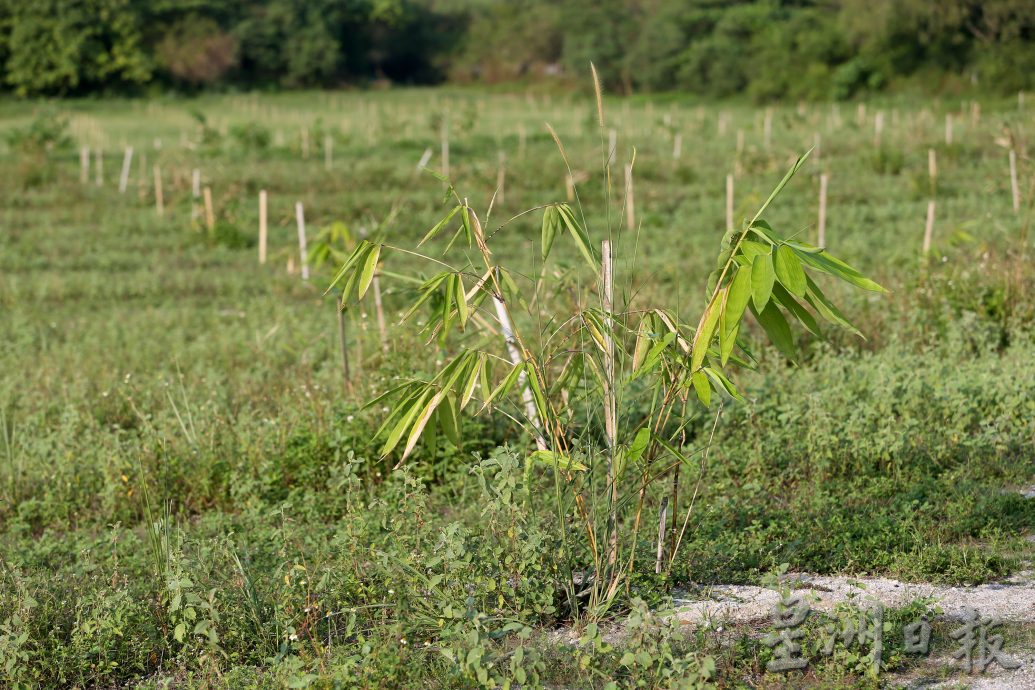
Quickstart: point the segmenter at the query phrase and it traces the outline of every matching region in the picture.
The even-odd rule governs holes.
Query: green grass
[[[456,188],[481,210],[493,195],[498,150],[507,153],[506,196],[487,228],[526,208],[564,198],[564,166],[543,121],[557,128],[575,168],[590,176],[578,189],[592,235],[606,226],[599,137],[592,98],[503,96],[461,91],[395,91],[387,93],[207,97],[193,101],[1,103],[2,135],[24,128],[38,108],[67,111],[79,142],[105,147],[105,186],[80,185],[75,144],[32,158],[12,143],[3,152],[0,270],[0,406],[6,441],[0,442],[0,680],[21,687],[260,687],[475,686],[483,655],[512,675],[513,649],[527,648],[523,670],[554,686],[633,681],[608,655],[551,646],[545,630],[567,621],[558,557],[560,536],[545,496],[546,474],[523,485],[519,456],[525,442],[492,417],[467,422],[465,448],[420,449],[402,473],[378,457],[373,436],[382,414],[359,406],[398,376],[431,369],[446,353],[393,325],[408,287],[385,277],[391,349],[381,356],[373,313],[348,314],[356,390],[347,394],[341,376],[333,302],[322,296],[329,268],[304,284],[284,267],[296,255],[293,203],[303,200],[311,234],[338,220],[360,235],[399,210],[387,233],[408,247],[442,215],[442,184],[414,168],[427,146],[436,152],[440,115],[450,108],[451,166]],[[725,174],[735,168],[737,129],[746,133],[736,186],[737,217],[757,207],[792,160],[822,134],[822,150],[773,206],[771,220],[813,239],[819,170],[830,174],[827,242],[835,252],[891,289],[890,296],[836,295],[868,340],[835,334],[827,344],[803,337],[798,368],[762,348],[760,369],[741,378],[749,404],[728,404],[703,470],[682,473],[683,487],[701,486],[682,553],[669,582],[653,575],[653,546],[646,529],[632,594],[657,604],[672,586],[761,581],[781,565],[823,573],[871,573],[954,584],[989,581],[1020,568],[1031,554],[1024,537],[1035,525],[1035,505],[1016,492],[1032,484],[1035,425],[1032,271],[1019,257],[1029,212],[1012,213],[1005,150],[994,143],[1005,124],[1022,133],[1033,121],[1012,102],[983,102],[981,123],[958,122],[953,146],[942,141],[943,112],[959,104],[902,101],[868,104],[886,111],[883,154],[873,149],[872,123],[858,128],[853,106],[841,105],[842,127],[831,131],[828,106],[777,108],[771,149],[762,146],[761,115],[743,105],[606,103],[620,140],[611,214],[621,218],[621,168],[634,147],[639,240],[618,258],[618,284],[691,314],[703,304],[705,280],[725,223]],[[683,648],[719,659],[716,681],[728,687],[764,667],[765,651],[749,643],[735,659],[707,639],[691,638]],[[167,215],[154,214],[149,171],[134,170],[126,196],[115,189],[124,141],[162,166]],[[930,265],[920,270],[928,147],[939,151],[938,217]],[[197,166],[212,189],[220,225],[214,237],[191,223],[190,170]],[[534,254],[538,217],[507,226],[498,240],[518,264]],[[270,193],[271,261],[256,265],[257,190]],[[169,510],[167,553],[154,557],[146,528]],[[665,117],[683,133],[683,158],[674,162]],[[705,442],[712,419],[705,413],[691,423],[694,445]],[[334,136],[334,167],[324,170],[321,126]],[[835,669],[810,677],[817,685],[847,683]],[[302,124],[310,127],[310,159],[297,148]],[[191,111],[204,112],[212,129],[199,135]],[[1031,179],[1030,162],[1021,160],[1022,191]],[[591,679],[578,671],[580,662],[603,670]],[[725,135],[716,134],[722,112],[731,118]]]

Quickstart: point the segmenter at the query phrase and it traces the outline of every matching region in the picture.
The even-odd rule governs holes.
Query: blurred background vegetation
[[[680,91],[715,97],[746,94],[753,100],[847,98],[871,92],[903,89],[945,93],[975,91],[1013,92],[1035,84],[1035,0],[535,0],[110,0],[0,0],[0,59],[3,91],[23,95],[69,95],[270,88],[365,86],[392,83],[427,84],[444,82],[548,82],[566,86],[580,81],[587,61],[594,60],[614,91]]]

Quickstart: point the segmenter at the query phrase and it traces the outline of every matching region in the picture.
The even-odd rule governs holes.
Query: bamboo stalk
[[[266,190],[260,190],[259,195],[259,227],[258,258],[259,264],[265,264],[267,259],[267,252],[268,230],[267,224],[268,220],[267,203],[267,194]]]
[[[604,400],[604,417],[605,435],[608,448],[607,480],[610,497],[608,512],[608,529],[610,536],[608,552],[608,563],[613,566],[617,560],[617,511],[618,493],[614,462],[615,458],[617,405],[615,386],[615,362],[613,332],[613,313],[614,309],[613,286],[613,271],[611,245],[610,240],[604,240],[601,245],[602,295],[602,305],[606,320],[606,327],[604,333],[605,381]],[[630,168],[627,164],[627,181]]]
[[[937,178],[938,174],[936,153],[935,149],[931,148],[928,151],[928,168],[931,192],[933,196],[937,187]]]
[[[656,574],[660,574],[662,570],[664,555],[664,551],[666,527],[669,498],[667,496],[662,498],[659,517],[658,535],[655,570]]]
[[[299,200],[295,206],[299,249],[301,265],[301,279],[307,281],[309,278],[309,271],[307,257],[306,234],[303,204]]]

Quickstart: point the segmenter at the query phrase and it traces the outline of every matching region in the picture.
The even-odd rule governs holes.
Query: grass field
[[[1029,256],[1033,169],[1024,147],[1034,116],[1009,100],[980,103],[896,101],[772,108],[662,100],[605,101],[608,125],[599,129],[593,97],[428,90],[374,93],[213,96],[193,100],[0,102],[3,171],[0,241],[0,685],[7,687],[492,687],[502,685],[665,687],[710,679],[721,687],[780,685],[764,668],[772,653],[749,630],[723,645],[702,633],[671,642],[644,622],[672,591],[711,584],[769,582],[780,569],[957,584],[991,582],[1026,567],[1035,506],[1019,492],[1035,483],[1034,275]],[[617,226],[616,281],[624,304],[652,299],[682,313],[698,314],[726,222],[726,175],[733,174],[735,222],[753,213],[798,155],[818,146],[766,216],[773,226],[815,243],[819,176],[829,175],[826,246],[891,291],[886,294],[830,289],[866,340],[832,329],[826,341],[797,333],[801,355],[794,366],[751,331],[760,365],[737,380],[749,401],[726,404],[705,462],[687,468],[680,481],[699,488],[684,545],[668,576],[655,575],[652,529],[640,534],[636,571],[614,614],[640,634],[606,643],[562,597],[561,530],[548,504],[549,471],[523,475],[524,438],[495,415],[465,420],[464,445],[423,446],[397,471],[398,452],[379,460],[381,408],[362,405],[401,376],[430,372],[450,351],[396,323],[413,288],[387,273],[382,278],[389,333],[383,353],[372,303],[345,312],[352,385],[343,378],[329,262],[300,280],[294,204],[303,202],[310,243],[339,222],[356,238],[380,231],[399,246],[412,246],[445,212],[443,182],[416,169],[426,148],[441,171],[443,121],[448,122],[450,179],[478,213],[489,207],[505,160],[505,191],[484,223],[488,232],[522,210],[566,199],[565,164],[544,122],[555,127],[576,175],[578,202],[593,240]],[[539,213],[500,229],[495,249],[527,275],[538,275]],[[843,658],[813,671],[804,682],[830,687],[880,683]],[[269,192],[269,261],[257,264],[258,191]],[[625,228],[623,169],[634,150],[635,230]],[[213,230],[190,191],[194,168],[213,195]],[[714,416],[702,410],[688,424],[690,446],[707,442]],[[1020,210],[1012,209],[1009,146],[1017,150]],[[920,254],[930,198],[937,202],[930,254]],[[618,134],[610,191],[603,162],[612,126]],[[127,192],[117,190],[126,145],[135,149]],[[559,267],[578,274],[576,249],[558,243]],[[549,631],[573,624],[584,644],[561,644]],[[49,115],[67,118],[67,139],[45,135]],[[155,213],[154,165],[161,169],[164,214]],[[80,182],[79,147],[92,149],[88,181]],[[416,260],[399,259],[393,270],[418,270]],[[937,181],[929,177],[929,150],[936,156]],[[103,151],[103,177],[97,181],[96,151]],[[890,671],[911,662],[886,658]]]

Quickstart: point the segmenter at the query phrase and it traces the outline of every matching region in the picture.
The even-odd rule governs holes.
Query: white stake
[[[617,509],[618,489],[615,475],[614,458],[614,450],[616,446],[616,428],[617,408],[615,388],[615,370],[614,343],[612,338],[614,301],[613,294],[613,274],[611,244],[607,239],[601,243],[602,293],[602,305],[606,320],[606,328],[604,333],[605,357],[604,392],[605,396],[604,415],[605,436],[608,449],[607,481],[610,493],[608,516],[608,530],[610,534],[608,561],[613,564],[617,558]],[[627,185],[631,189],[631,166],[625,165]]]
[[[431,148],[426,148],[418,163],[416,168],[418,172],[422,171],[427,165],[431,158],[433,153]]]
[[[936,153],[935,149],[930,148],[928,152],[928,168],[931,188],[933,191],[936,187],[937,173],[938,175],[937,166]]]
[[[828,181],[828,175],[824,173],[820,177],[819,209],[818,220],[817,243],[821,248],[826,246],[825,234]]]
[[[728,174],[726,178],[726,223],[727,231],[732,231],[734,227],[733,212],[734,214],[734,205],[733,201],[734,193],[734,178],[732,174]]]
[[[133,153],[133,146],[128,146],[125,150],[119,182],[119,193],[124,194],[127,188]]]
[[[1010,182],[1011,186],[1013,211],[1018,214],[1020,210],[1020,196],[1017,172],[1016,153],[1012,148],[1009,152],[1009,160]]]
[[[305,223],[303,206],[302,202],[298,201],[295,206],[299,248],[301,264],[301,276],[303,280],[309,280],[309,272],[307,258],[307,253]]]
[[[945,120],[945,141],[946,145],[952,145],[953,141],[953,121],[951,113],[946,113]]]
[[[674,138],[673,149],[673,158],[678,161],[681,157],[682,143],[682,133],[676,133]]]
[[[878,111],[875,116],[874,125],[874,145],[879,148],[882,141],[882,137],[884,121],[884,115],[883,111]]]
[[[260,264],[265,264],[267,257],[267,247],[268,233],[267,222],[268,218],[267,211],[267,194],[266,190],[260,190],[259,195],[259,230],[258,253],[258,259]]]
[[[83,146],[80,150],[80,182],[83,184],[87,184],[89,179],[90,157],[90,150],[88,146]]]
[[[929,252],[932,238],[935,215],[935,202],[933,199],[928,202],[927,213],[924,236],[923,240],[922,253],[926,257]]]

